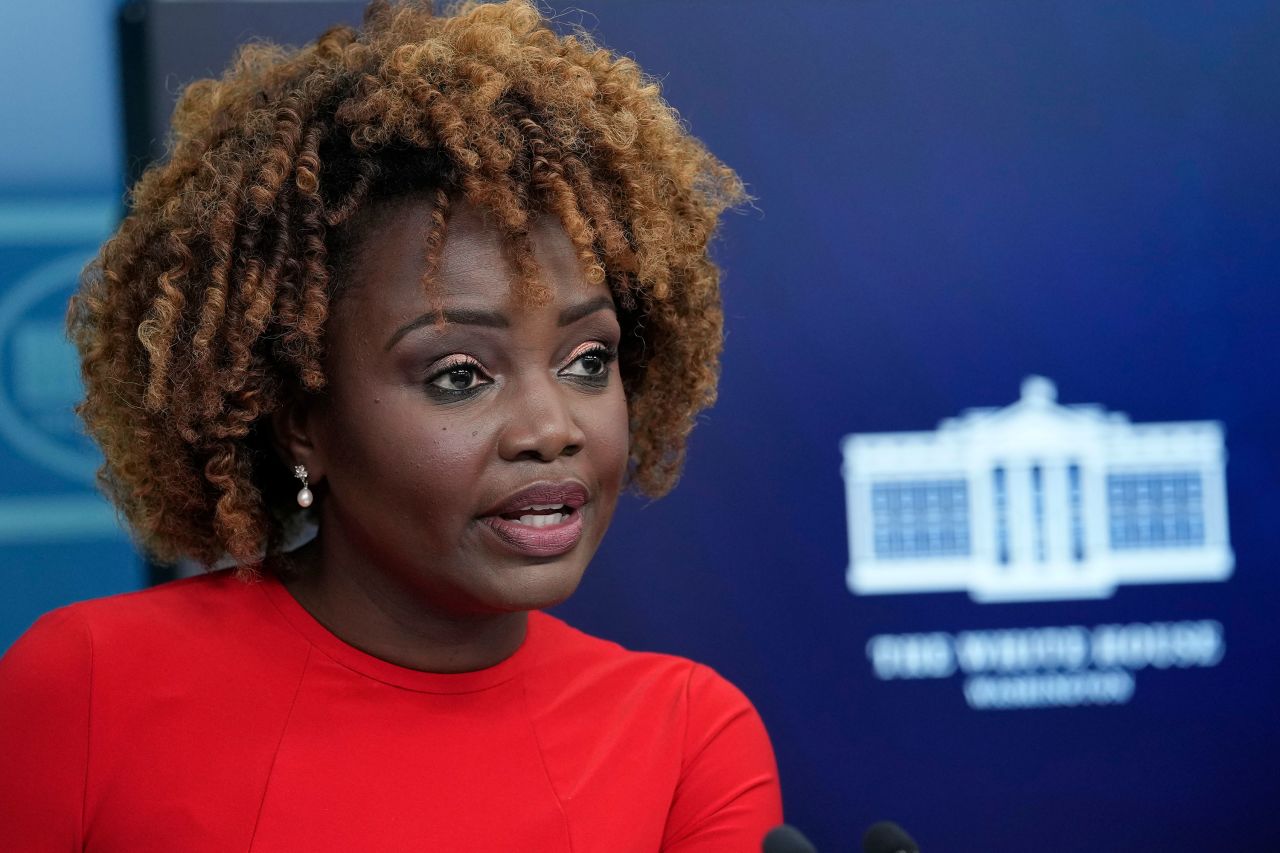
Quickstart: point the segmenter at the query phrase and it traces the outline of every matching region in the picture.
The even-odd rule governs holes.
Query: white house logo
[[[942,422],[936,431],[849,435],[843,441],[850,556],[846,582],[854,594],[966,591],[979,602],[1104,598],[1120,584],[1220,581],[1230,576],[1235,561],[1228,542],[1222,426],[1214,422],[1137,424],[1094,405],[1059,405],[1051,381],[1032,376],[1023,382],[1021,400],[1003,409],[976,409]],[[1219,620],[1206,619],[879,634],[867,638],[864,650],[873,676],[880,681],[961,679],[964,702],[977,711],[1128,704],[1134,697],[1139,672],[1215,668],[1225,656],[1225,628]]]
[[[848,588],[855,594],[967,591],[978,602],[1097,598],[1110,597],[1118,584],[1223,581],[1235,565],[1228,538],[1223,428],[1211,421],[1137,424],[1095,405],[1058,405],[1052,381],[1032,376],[1023,382],[1021,400],[1003,409],[974,409],[942,422],[936,431],[846,435],[842,443],[849,538]]]

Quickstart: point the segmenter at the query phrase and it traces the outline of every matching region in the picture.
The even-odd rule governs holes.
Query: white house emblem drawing
[[[1052,381],[1034,375],[1023,382],[1020,401],[1001,409],[973,409],[941,422],[937,431],[854,434],[842,439],[850,556],[846,583],[853,594],[967,591],[978,602],[1105,598],[1119,585],[1226,580],[1235,562],[1229,543],[1225,489],[1225,449],[1222,425],[1211,421],[1134,424],[1123,414],[1094,405],[1060,405]]]

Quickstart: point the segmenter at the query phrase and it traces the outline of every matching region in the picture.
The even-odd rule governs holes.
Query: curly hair
[[[322,392],[325,321],[347,278],[344,265],[360,213],[403,192],[425,192],[434,203],[423,285],[428,288],[447,234],[449,206],[461,198],[491,212],[511,251],[518,295],[535,303],[546,298],[529,239],[530,216],[551,212],[563,223],[589,282],[606,282],[618,303],[624,343],[618,358],[630,419],[629,483],[655,498],[675,484],[696,414],[714,401],[722,336],[719,272],[707,252],[721,213],[746,197],[740,179],[693,138],[636,63],[597,46],[586,33],[558,36],[528,0],[466,5],[443,18],[424,0],[373,0],[359,29],[338,25],[296,51],[263,42],[244,46],[223,78],[193,81],[174,109],[168,158],[146,171],[131,191],[129,213],[86,271],[68,312],[68,332],[80,351],[86,397],[77,410],[106,457],[98,478],[147,551],[162,561],[187,556],[209,565],[228,556],[252,577],[263,554],[279,549],[298,510],[290,504],[290,472],[271,449],[269,417],[291,394]]]

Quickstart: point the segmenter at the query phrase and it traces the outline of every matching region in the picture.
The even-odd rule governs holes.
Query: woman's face
[[[321,544],[359,557],[360,569],[448,614],[488,614],[550,607],[572,594],[607,528],[623,481],[628,455],[628,414],[614,356],[621,332],[608,288],[585,283],[573,246],[556,218],[542,215],[531,230],[535,256],[553,298],[541,307],[522,304],[513,294],[514,270],[504,254],[503,238],[470,204],[453,204],[433,300],[421,285],[431,205],[413,197],[372,212],[356,250],[350,289],[334,306],[327,329],[327,391],[302,415],[309,448],[302,451],[318,490]]]

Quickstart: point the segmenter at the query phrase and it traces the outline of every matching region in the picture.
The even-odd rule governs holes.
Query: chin
[[[524,568],[517,582],[504,590],[505,610],[520,611],[548,609],[564,602],[575,592],[580,583],[585,567],[574,566],[570,567],[549,563]]]

